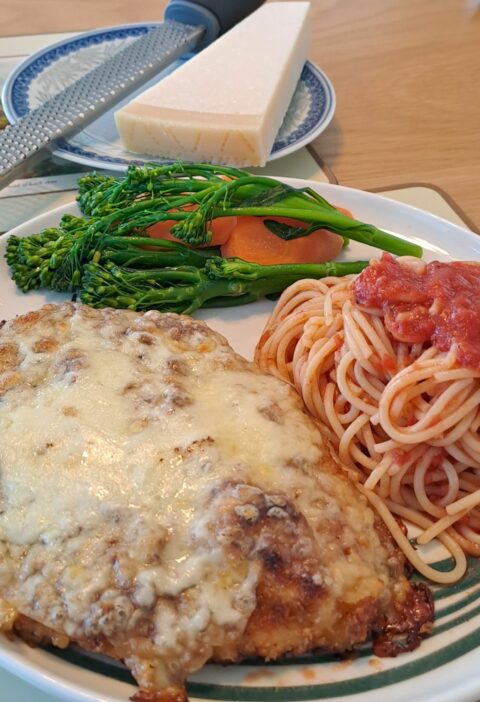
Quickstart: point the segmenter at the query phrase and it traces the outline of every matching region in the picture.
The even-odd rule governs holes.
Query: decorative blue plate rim
[[[58,59],[73,53],[82,48],[120,38],[140,36],[160,22],[124,24],[93,30],[64,39],[38,51],[23,60],[10,74],[4,84],[1,97],[4,112],[8,120],[13,123],[29,111],[29,88],[33,81],[47,68],[53,65]],[[312,62],[306,61],[300,79],[305,86],[310,97],[310,104],[306,115],[294,130],[276,141],[268,160],[272,161],[292,153],[306,145],[324,131],[333,118],[336,105],[335,91],[329,78]],[[142,164],[145,160],[139,160],[125,152],[125,158],[108,156],[62,139],[53,153],[62,158],[92,167],[124,171],[131,164]]]

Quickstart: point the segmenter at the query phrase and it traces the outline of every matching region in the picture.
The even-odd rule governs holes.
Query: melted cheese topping
[[[223,339],[198,321],[154,312],[138,315],[127,311],[97,310],[69,304],[48,307],[7,324],[0,333],[0,488],[0,593],[16,610],[78,641],[109,641],[119,657],[157,660],[156,685],[204,663],[216,647],[240,637],[256,604],[256,591],[261,565],[256,555],[272,545],[274,537],[264,528],[258,540],[239,545],[229,534],[229,524],[254,524],[259,518],[259,497],[272,524],[288,523],[289,533],[301,528],[289,505],[307,522],[295,545],[300,557],[307,558],[317,550],[324,555],[308,568],[311,581],[346,600],[381,590],[388,578],[383,549],[373,528],[373,514],[331,463],[316,426],[307,419],[292,388],[236,356]],[[139,639],[149,642],[134,649]]]

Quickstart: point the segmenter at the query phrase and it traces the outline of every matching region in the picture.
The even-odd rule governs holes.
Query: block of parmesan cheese
[[[243,166],[260,166],[265,164],[292,97],[305,62],[308,48],[308,2],[275,2],[264,5],[171,74],[138,96],[114,115],[123,146],[129,151],[158,157]]]

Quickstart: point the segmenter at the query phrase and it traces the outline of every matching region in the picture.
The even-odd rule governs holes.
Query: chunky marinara
[[[385,253],[380,260],[373,261],[356,279],[353,285],[356,301],[367,308],[377,308],[383,310],[386,329],[398,340],[407,343],[430,343],[441,351],[455,350],[458,364],[465,367],[480,370],[480,262],[453,262],[447,263],[436,261],[412,266],[411,258],[407,264]]]

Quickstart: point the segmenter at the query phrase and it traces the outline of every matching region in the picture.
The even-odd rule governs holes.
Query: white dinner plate
[[[41,50],[21,62],[8,77],[3,87],[2,98],[3,109],[9,121],[14,122],[34,108],[69,85],[117,51],[152,28],[156,23],[140,23],[99,29],[68,38]],[[269,161],[285,156],[299,149],[312,141],[328,126],[335,112],[335,94],[330,79],[317,67],[308,60],[304,67],[291,103],[273,146]],[[58,146],[54,153],[62,158],[96,168],[124,171],[130,165],[152,161],[152,156],[128,153],[121,145],[113,116],[115,110],[132,99],[134,95],[159,81],[157,76],[74,137],[57,142]],[[159,76],[165,76],[190,57],[187,56],[177,61]]]
[[[400,702],[416,700],[424,702],[477,702],[480,698],[480,669],[478,662],[480,639],[480,560],[470,559],[467,575],[461,583],[446,587],[432,586],[436,605],[436,619],[433,631],[415,651],[392,658],[376,658],[368,645],[362,647],[355,658],[344,660],[334,656],[317,654],[279,662],[249,661],[239,665],[223,666],[208,665],[189,679],[188,689],[191,699],[222,700],[229,702],[302,702],[310,700],[339,700],[343,702]],[[20,641],[11,641],[0,638],[0,665],[41,689],[67,702],[126,702],[135,689],[129,674],[124,667],[103,657],[93,656],[71,649],[64,652],[31,648]],[[423,245],[426,259],[457,259],[480,260],[480,238],[471,232],[420,210],[376,195],[334,185],[287,179],[290,184],[300,187],[310,186],[334,204],[349,208],[358,219],[364,220]],[[215,329],[225,334],[235,349],[250,358],[273,303],[264,301],[231,310],[209,310],[198,314]],[[46,301],[61,301],[66,296],[33,292],[25,295],[18,291],[9,277],[3,255],[0,261],[1,296],[0,301],[0,318],[5,319],[38,307]],[[25,236],[57,224],[63,213],[78,214],[77,206],[73,203],[27,222],[13,231],[18,236]],[[353,242],[342,256],[348,259],[366,258],[377,251]],[[440,567],[449,568],[441,552],[433,550],[427,554],[430,561],[439,562]],[[0,253],[4,251],[7,234],[0,239]]]

